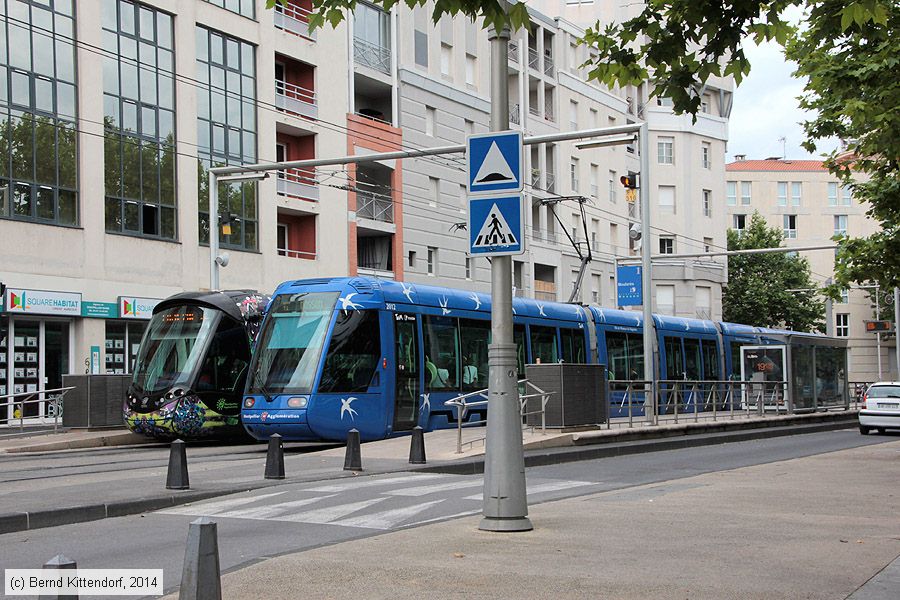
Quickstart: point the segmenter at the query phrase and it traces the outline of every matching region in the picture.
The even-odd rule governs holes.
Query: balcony
[[[555,282],[548,281],[534,280],[534,296],[536,300],[551,301],[556,301],[557,297]]]
[[[391,68],[391,49],[388,47],[377,45],[358,37],[354,37],[354,56],[357,63],[390,76]]]
[[[540,71],[540,56],[536,48],[529,47],[529,67],[536,70]]]
[[[540,110],[536,103],[531,103],[529,106],[529,113],[533,116],[540,117],[541,115]]]
[[[537,229],[533,229],[531,236],[533,240],[538,241],[543,241],[549,244],[556,244],[558,240],[557,235],[555,231],[550,231]]]
[[[545,102],[544,113],[544,119],[550,122],[555,122],[555,114],[554,107],[552,102]]]
[[[556,189],[556,182],[555,173],[547,172],[546,175],[546,191],[550,193],[555,193]]]
[[[357,192],[357,218],[366,219],[387,223],[394,223],[393,199],[367,192]]]
[[[295,258],[309,260],[314,260],[318,257],[316,252],[309,252],[298,250],[294,250],[286,248],[277,248],[277,253],[279,256],[283,256],[291,258]]]
[[[275,27],[302,37],[315,41],[317,32],[309,30],[309,18],[312,12],[306,8],[290,3],[286,6],[276,1],[274,9],[274,21]]]
[[[511,105],[509,109],[509,122],[513,124],[521,124],[520,111],[520,106],[517,102],[517,104]]]
[[[277,193],[284,196],[317,202],[319,199],[319,190],[314,170],[300,169],[286,169],[278,172],[277,183]]]
[[[316,93],[312,90],[284,81],[276,79],[276,105],[278,109],[291,113],[312,119],[316,119],[318,114]]]
[[[554,67],[554,61],[552,56],[548,54],[545,54],[544,59],[544,71],[545,75],[552,76]]]
[[[518,42],[511,40],[508,45],[508,57],[509,61],[518,65],[520,61],[519,46]]]

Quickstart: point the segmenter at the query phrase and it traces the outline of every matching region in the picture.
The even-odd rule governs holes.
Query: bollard
[[[206,517],[202,517],[190,523],[185,554],[181,583],[179,593],[179,600],[222,600],[219,558],[217,539],[217,524]]]
[[[423,429],[419,426],[415,426],[412,431],[409,459],[409,464],[426,464],[426,459]]]
[[[264,479],[285,479],[284,456],[282,441],[282,435],[275,433],[269,438],[266,461]]]
[[[54,570],[59,569],[68,569],[77,570],[77,563],[61,554],[59,554],[43,565],[44,569]],[[41,594],[38,600],[78,600],[78,594],[53,594],[51,595]]]
[[[352,429],[348,432],[347,439],[347,444],[345,456],[344,470],[358,471],[362,471],[361,458],[360,438],[358,430]]]
[[[166,489],[189,489],[189,479],[185,443],[181,440],[174,440],[170,446],[170,453],[168,465]]]

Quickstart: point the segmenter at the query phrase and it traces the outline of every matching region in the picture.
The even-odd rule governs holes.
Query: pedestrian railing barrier
[[[65,395],[75,387],[62,387],[60,388],[48,389],[17,393],[0,396],[0,410],[7,406],[9,410],[5,417],[0,415],[0,426],[14,426],[17,421],[20,430],[24,430],[26,424],[48,424],[51,417],[54,431],[58,429],[63,413],[63,400]],[[41,403],[45,405],[42,416],[40,408]],[[37,408],[33,411],[25,410],[33,406]]]

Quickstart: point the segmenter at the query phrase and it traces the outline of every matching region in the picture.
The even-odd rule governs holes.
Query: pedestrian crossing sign
[[[494,256],[523,254],[524,250],[523,238],[524,234],[523,203],[522,195],[508,196],[478,197],[469,199],[469,216],[468,229],[470,240],[469,255]]]
[[[523,154],[523,137],[521,132],[509,131],[467,136],[467,170],[468,192],[472,194],[522,192],[524,183],[522,176]]]

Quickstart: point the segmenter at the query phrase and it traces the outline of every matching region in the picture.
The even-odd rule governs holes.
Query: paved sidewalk
[[[900,555],[900,512],[897,508],[900,455],[900,441],[750,467],[531,506],[534,532],[503,534],[479,532],[477,516],[454,520],[274,558],[223,576],[224,599],[364,598],[417,599],[477,598],[756,599],[843,599],[851,595],[868,600],[897,600],[900,590],[889,569],[861,588]]]

